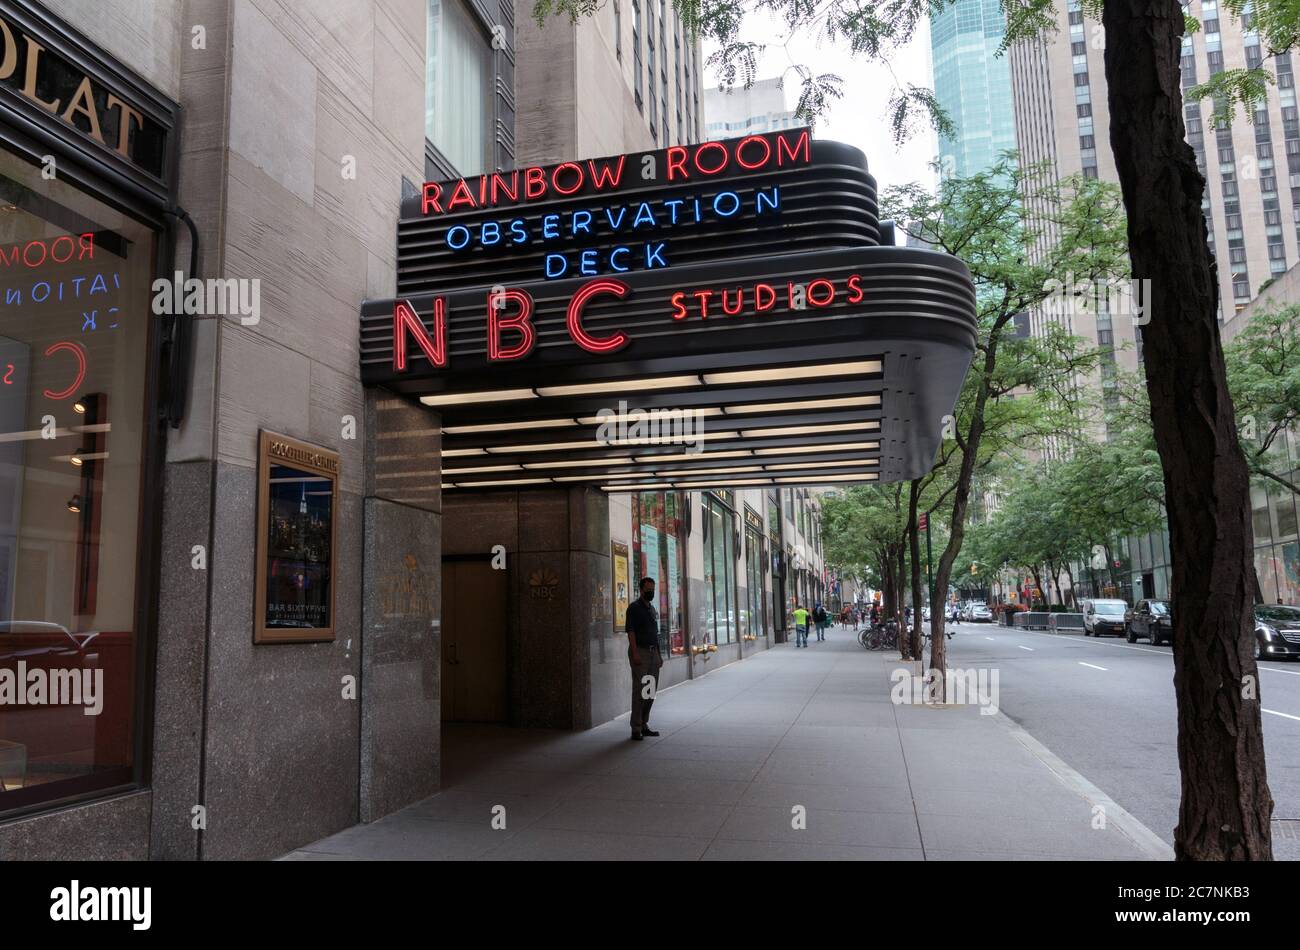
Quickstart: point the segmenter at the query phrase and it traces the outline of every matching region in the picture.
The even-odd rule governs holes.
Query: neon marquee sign
[[[867,298],[861,273],[836,274],[828,273],[808,275],[797,280],[753,280],[745,283],[650,292],[665,324],[671,325],[687,321],[755,317],[776,312],[814,312],[840,305],[859,305]],[[486,353],[488,364],[517,361],[530,355],[536,347],[538,306],[532,292],[525,288],[495,288],[485,293]],[[449,369],[447,341],[448,316],[451,309],[445,296],[436,296],[428,307],[432,317],[431,326],[425,324],[411,299],[399,299],[393,304],[393,373],[406,373],[410,368],[411,342],[435,369]],[[586,352],[603,356],[621,350],[631,341],[631,334],[621,329],[601,334],[593,333],[583,324],[588,303],[600,298],[627,299],[634,291],[622,280],[604,277],[579,284],[565,306],[565,327],[572,342]]]
[[[701,190],[694,186],[809,165],[814,160],[810,130],[800,129],[602,159],[486,174],[476,178],[424,184],[419,204],[420,217],[446,223],[437,232],[437,242],[455,255],[511,254],[538,244],[546,250],[537,275],[549,280],[573,276],[594,276],[668,267],[671,262],[669,237],[680,228],[775,216],[782,210],[779,184]],[[482,214],[512,208],[513,217]],[[677,190],[662,198],[657,192],[670,188]],[[606,199],[583,204],[583,198]]]
[[[753,135],[730,142],[709,141],[691,146],[673,146],[665,150],[662,170],[656,152],[581,162],[566,162],[546,168],[538,167],[480,175],[472,185],[472,179],[456,179],[449,182],[426,182],[422,188],[421,213],[428,216],[566,198],[581,194],[617,191],[627,182],[634,181],[639,185],[696,181],[729,174],[753,172],[811,163],[811,145],[809,129],[784,131],[773,135]],[[640,171],[637,176],[625,178],[628,158],[633,158]]]

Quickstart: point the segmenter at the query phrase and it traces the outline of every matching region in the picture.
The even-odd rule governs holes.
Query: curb
[[[1151,861],[1173,861],[1175,857],[1173,848],[1138,819],[1122,807],[1103,791],[1071,767],[999,709],[995,717],[1023,747],[1037,758],[1072,790],[1093,805],[1103,806],[1105,817]]]

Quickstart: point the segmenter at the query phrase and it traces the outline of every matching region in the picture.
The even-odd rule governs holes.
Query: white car
[[[992,614],[990,609],[985,603],[975,603],[969,609],[969,619],[973,622],[992,622]]]

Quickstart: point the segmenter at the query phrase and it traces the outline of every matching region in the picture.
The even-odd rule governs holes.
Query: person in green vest
[[[797,604],[793,611],[793,615],[796,627],[796,647],[807,647],[809,613],[807,609]]]

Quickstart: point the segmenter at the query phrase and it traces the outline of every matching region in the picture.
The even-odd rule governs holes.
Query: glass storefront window
[[[633,562],[636,570],[631,582],[636,586],[644,576],[655,579],[661,653],[665,655],[685,655],[685,633],[683,596],[684,540],[683,506],[681,496],[675,493],[647,492],[634,496],[633,517],[636,528],[633,533]]]
[[[1255,548],[1255,566],[1263,602],[1267,604],[1275,604],[1279,596],[1279,576],[1285,577],[1285,573],[1282,569],[1281,558],[1281,549],[1270,546]]]
[[[489,37],[474,14],[462,0],[429,0],[427,21],[426,72],[426,136],[462,176],[477,175],[493,167],[492,157],[494,102],[494,56]]]
[[[764,610],[764,560],[762,554],[762,534],[747,523],[745,533],[745,565],[747,589],[746,595],[747,615],[745,622],[745,634],[760,638],[765,635]]]
[[[706,494],[704,511],[707,527],[704,543],[705,641],[720,645],[734,642],[738,636],[735,594],[735,539],[732,528],[733,513],[710,494]]]
[[[1279,571],[1278,578],[1279,595],[1285,604],[1294,605],[1300,604],[1300,542],[1292,541],[1280,545]]]
[[[140,635],[137,625],[137,557],[146,426],[145,404],[155,232],[62,181],[43,179],[38,169],[0,153],[0,810],[127,783],[134,779]]]

